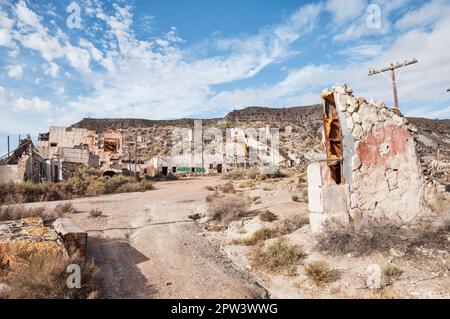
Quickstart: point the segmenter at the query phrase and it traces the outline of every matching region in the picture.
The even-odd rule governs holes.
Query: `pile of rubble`
[[[43,221],[40,217],[31,217],[18,220],[0,222],[0,271],[13,269],[19,266],[27,257],[34,256],[60,256],[67,258],[75,254],[84,257],[86,253],[87,234],[67,218],[62,218],[55,221],[50,227],[45,225]]]

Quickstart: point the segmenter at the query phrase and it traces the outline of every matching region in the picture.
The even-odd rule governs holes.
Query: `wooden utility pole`
[[[380,70],[370,69],[369,68],[368,75],[370,76],[384,72],[391,71],[391,77],[393,89],[395,108],[398,112],[399,106],[396,81],[395,73],[395,69],[401,68],[419,62],[415,59],[414,59],[410,61],[406,61],[402,63],[398,63],[398,62],[394,65],[392,62],[390,66],[389,66]]]
[[[135,133],[135,137],[134,152],[134,173],[136,180],[137,178],[137,166],[136,168],[137,162],[136,163],[137,159],[137,136]]]
[[[8,155],[8,159],[10,155],[10,137],[8,134],[7,139],[7,143]]]

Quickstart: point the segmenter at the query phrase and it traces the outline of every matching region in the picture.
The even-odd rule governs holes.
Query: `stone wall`
[[[424,179],[418,156],[415,136],[417,130],[404,116],[392,109],[388,109],[384,102],[369,103],[362,97],[353,97],[352,90],[345,85],[333,89],[335,103],[340,115],[341,123],[344,139],[344,159],[343,163],[345,182],[350,185],[350,216],[358,216],[368,214],[398,219],[408,223],[423,212],[423,202],[425,187]]]
[[[427,213],[424,205],[425,191],[425,183],[417,150],[416,135],[417,129],[403,116],[397,111],[387,108],[384,102],[369,103],[362,97],[356,97],[348,86],[345,84],[323,92],[322,97],[329,99],[334,102],[338,113],[342,138],[342,171],[343,179],[341,187],[349,190],[347,198],[347,212],[350,219],[367,216],[385,217],[400,222],[410,222],[419,216]],[[323,193],[322,202],[335,201],[334,196],[327,196]],[[314,225],[315,212],[311,213],[312,228],[321,229]],[[332,181],[322,181],[326,187],[333,184]],[[329,214],[321,217],[322,222],[333,214]],[[315,197],[310,193],[309,198],[314,201]],[[314,182],[313,178],[309,178],[308,182]],[[325,213],[334,213],[323,209]],[[321,207],[327,207],[325,202]]]

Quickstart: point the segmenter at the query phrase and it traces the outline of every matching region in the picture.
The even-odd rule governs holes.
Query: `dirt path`
[[[204,212],[205,185],[214,185],[223,181],[214,177],[202,177],[193,179],[156,183],[156,190],[143,193],[122,194],[72,200],[73,205],[80,212],[69,216],[89,233],[88,254],[95,259],[101,269],[100,274],[102,281],[104,297],[113,298],[254,298],[266,297],[267,293],[246,271],[236,268],[219,246],[212,244],[204,235],[200,227],[187,216]],[[96,218],[89,217],[89,212],[93,207],[103,211],[103,216]],[[48,208],[57,203],[44,203]]]

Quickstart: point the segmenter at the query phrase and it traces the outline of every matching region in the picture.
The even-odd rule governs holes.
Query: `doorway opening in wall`
[[[328,166],[330,169],[332,179],[338,184],[343,183],[342,164],[342,136],[338,112],[335,103],[334,96],[331,92],[330,94],[323,96],[323,119],[325,138],[325,143]]]
[[[191,171],[194,173],[195,171],[195,167],[192,167]]]
[[[172,167],[172,173],[176,173],[176,167]]]
[[[218,173],[222,173],[222,164],[217,164],[217,171]]]
[[[116,174],[115,173],[114,171],[105,171],[103,174],[103,176],[108,177],[112,177]]]
[[[168,172],[168,167],[167,166],[163,166],[162,168],[162,172],[163,176],[167,176]]]

